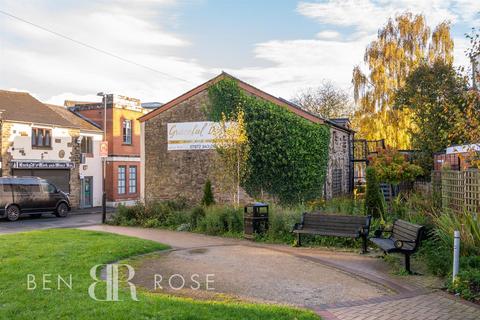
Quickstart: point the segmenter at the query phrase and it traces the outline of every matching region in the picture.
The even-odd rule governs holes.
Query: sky
[[[301,89],[319,86],[324,80],[331,80],[339,87],[351,92],[351,76],[354,65],[361,64],[366,46],[374,39],[378,30],[390,18],[407,10],[424,14],[431,28],[445,20],[451,21],[455,45],[454,53],[456,66],[469,64],[464,52],[468,45],[465,34],[470,32],[472,27],[480,27],[480,0],[395,0],[326,0],[322,1],[266,0],[139,0],[60,1],[46,0],[30,1],[16,0],[0,0],[0,10],[143,66],[134,65],[75,43],[0,13],[0,90],[28,91],[43,102],[63,104],[64,99],[98,101],[97,92],[114,93],[138,98],[145,102],[167,102],[218,74],[223,70],[274,95],[289,98]]]

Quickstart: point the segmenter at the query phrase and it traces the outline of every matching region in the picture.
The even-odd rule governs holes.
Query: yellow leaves
[[[410,148],[408,133],[412,126],[410,117],[398,111],[392,110],[396,92],[403,87],[409,74],[419,66],[422,60],[434,61],[436,59],[442,59],[449,63],[453,62],[453,41],[450,35],[450,26],[448,22],[444,22],[438,25],[432,34],[430,29],[427,25],[423,15],[414,15],[408,11],[394,18],[390,19],[384,27],[379,30],[377,39],[371,42],[366,48],[364,62],[368,70],[367,74],[363,73],[358,65],[354,67],[352,78],[355,102],[359,105],[355,120],[361,137],[369,139],[386,139],[387,144],[395,147]],[[430,45],[428,45],[431,36]]]
[[[218,162],[216,166],[216,172],[217,180],[221,182],[220,188],[232,195],[232,202],[238,204],[240,197],[240,186],[247,173],[247,162],[249,154],[249,144],[246,130],[244,112],[240,110],[229,120],[222,111],[222,118],[219,124],[219,130],[214,131],[215,139],[215,146],[218,156]]]

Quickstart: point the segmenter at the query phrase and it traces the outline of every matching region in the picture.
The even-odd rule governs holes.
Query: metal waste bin
[[[265,233],[268,229],[268,221],[269,205],[265,203],[256,202],[256,203],[249,204],[244,207],[244,237],[251,240],[254,236],[254,234],[261,234]]]

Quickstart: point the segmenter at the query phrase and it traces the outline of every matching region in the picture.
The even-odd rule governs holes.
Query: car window
[[[23,193],[27,193],[40,192],[40,185],[36,184],[17,184],[13,186],[15,191],[18,192]]]
[[[46,183],[45,188],[45,190],[49,193],[55,193],[57,192],[57,188],[52,184],[50,183]]]

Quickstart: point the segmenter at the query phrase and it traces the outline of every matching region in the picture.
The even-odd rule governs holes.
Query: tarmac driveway
[[[5,234],[52,228],[60,228],[79,227],[93,225],[101,223],[101,208],[91,208],[87,209],[72,210],[66,218],[59,218],[52,214],[48,213],[42,214],[42,216],[38,218],[31,217],[27,215],[22,216],[19,220],[12,222],[5,219],[0,219],[0,234]],[[107,210],[112,212],[112,209]]]

